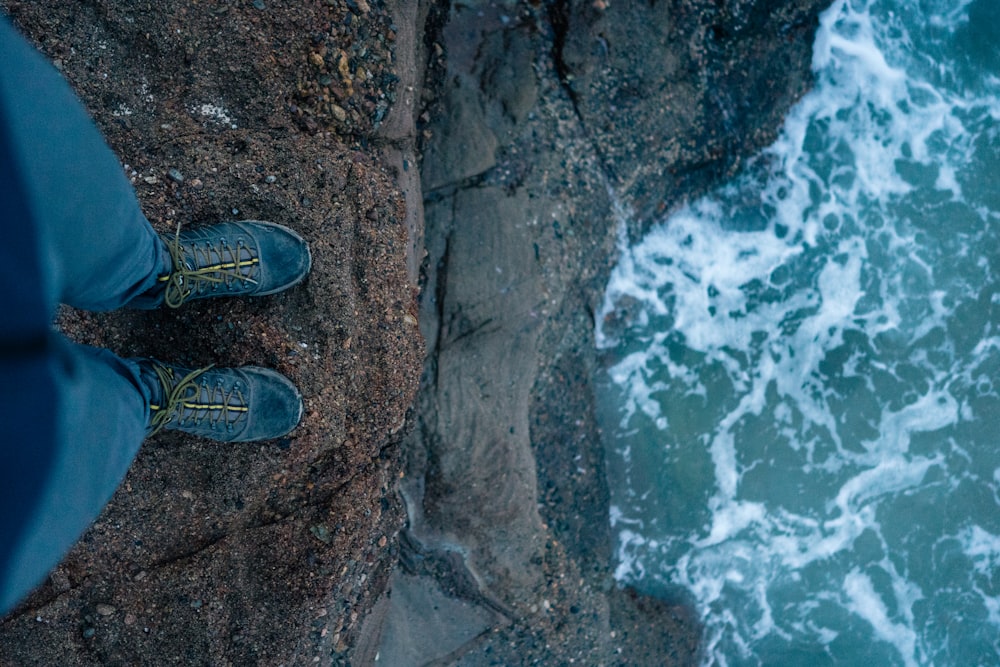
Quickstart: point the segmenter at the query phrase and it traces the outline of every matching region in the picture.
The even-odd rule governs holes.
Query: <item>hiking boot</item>
[[[172,258],[172,272],[158,279],[164,290],[162,302],[174,309],[190,300],[218,296],[262,296],[276,293],[302,282],[311,268],[311,256],[306,241],[291,229],[274,223],[258,221],[221,222],[200,228],[178,230],[174,237],[162,236]]]
[[[296,387],[286,378],[273,370],[250,366],[228,369],[210,367],[194,370],[168,365],[149,359],[138,359],[141,380],[150,391],[150,406],[151,418],[147,437],[163,429],[176,430],[220,441],[235,442],[263,440],[284,436],[298,424],[303,410],[302,398]]]

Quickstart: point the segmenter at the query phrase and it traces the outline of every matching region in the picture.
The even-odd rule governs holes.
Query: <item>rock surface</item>
[[[821,2],[721,2],[699,0],[647,3],[605,3],[586,0],[544,3],[456,2],[438,43],[447,57],[424,155],[423,178],[428,259],[420,313],[429,354],[402,486],[409,517],[380,654],[381,664],[527,664],[656,665],[697,663],[700,637],[697,620],[681,600],[655,600],[615,586],[603,446],[594,416],[592,381],[599,367],[592,336],[594,311],[614,256],[619,228],[637,236],[661,214],[706,191],[775,137],[784,112],[808,87],[811,46]],[[451,631],[440,630],[427,616],[433,599],[461,600],[439,608]]]
[[[183,363],[258,364],[277,368],[297,381],[307,399],[306,421],[288,439],[236,450],[169,433],[148,441],[111,505],[42,589],[0,625],[0,665],[101,664],[351,664],[355,665],[690,664],[698,659],[698,623],[682,602],[651,599],[614,585],[603,446],[594,418],[592,380],[599,367],[592,340],[593,309],[613,260],[620,222],[636,236],[659,215],[718,182],[775,135],[782,115],[808,85],[809,50],[821,1],[685,0],[644,3],[565,0],[429,2],[359,0],[251,1],[0,0],[1,6],[68,76],[133,177],[144,209],[158,230],[234,217],[271,219],[292,226],[312,241],[315,271],[305,285],[285,294],[248,302],[200,302],[178,313],[63,314],[59,324],[72,336],[129,355],[148,355]]]
[[[9,1],[1,5],[72,83],[132,177],[144,210],[158,231],[232,218],[268,219],[293,227],[310,241],[315,267],[304,285],[280,295],[255,300],[198,302],[176,312],[64,313],[59,324],[73,337],[130,356],[150,356],[191,366],[253,364],[276,368],[295,381],[305,397],[306,415],[291,437],[262,444],[225,446],[168,432],[148,440],[110,506],[41,589],[0,626],[0,665],[214,664],[255,665],[347,663],[363,620],[383,590],[395,562],[403,509],[396,492],[403,422],[417,390],[424,355],[417,317],[412,226],[420,226],[419,205],[408,210],[391,160],[416,165],[412,129],[417,66],[399,71],[397,49],[417,46],[416,17],[399,24],[384,4],[333,1],[290,3],[89,0]]]

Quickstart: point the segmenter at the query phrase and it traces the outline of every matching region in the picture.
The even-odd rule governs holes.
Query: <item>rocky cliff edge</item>
[[[59,325],[77,340],[184,364],[256,364],[275,367],[300,384],[308,406],[303,424],[285,440],[234,448],[165,433],[149,440],[106,511],[45,585],[0,625],[0,665],[213,664],[687,664],[698,659],[698,624],[681,600],[653,599],[615,585],[602,444],[594,418],[592,381],[600,366],[592,341],[592,313],[614,256],[619,228],[635,237],[655,219],[723,179],[775,135],[784,112],[808,87],[808,57],[820,2],[674,0],[649,4],[581,0],[443,3],[361,0],[172,2],[1,0],[0,6],[66,75],[121,158],[149,218],[160,231],[222,219],[259,218],[290,224],[313,243],[314,273],[300,289],[255,301],[195,304],[178,313],[61,314]]]

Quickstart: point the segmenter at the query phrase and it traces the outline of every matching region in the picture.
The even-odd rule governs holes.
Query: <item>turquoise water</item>
[[[779,141],[754,160],[741,177],[659,223],[639,244],[622,248],[595,328],[606,364],[599,395],[608,442],[618,579],[650,591],[685,596],[699,609],[706,627],[706,665],[1000,665],[1000,0],[880,2],[839,1],[824,13],[813,51],[817,87],[789,113]]]

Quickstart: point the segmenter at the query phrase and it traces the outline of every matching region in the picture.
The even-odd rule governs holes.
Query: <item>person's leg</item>
[[[46,445],[45,460],[26,461],[24,473],[44,478],[31,485],[32,498],[9,498],[1,492],[2,512],[23,512],[13,531],[13,545],[5,545],[5,558],[0,559],[0,616],[40,583],[98,516],[126,474],[151,428],[173,429],[229,443],[277,438],[295,428],[304,409],[301,395],[288,379],[269,369],[251,367],[187,370],[146,359],[123,359],[106,350],[75,344],[53,333],[43,373],[32,372],[32,377],[41,376],[52,395],[40,400],[37,391],[31,394],[35,399],[22,407],[24,419],[34,416],[44,425],[18,441],[2,443],[14,454]],[[0,427],[12,424],[17,418],[0,403]],[[13,373],[18,370],[0,360],[0,372]],[[19,463],[22,457],[0,455],[0,461]],[[18,395],[0,386],[0,398]],[[16,383],[17,377],[3,377],[4,382]],[[41,407],[51,414],[32,415]],[[38,437],[51,442],[35,442]]]
[[[151,227],[120,164],[66,82],[52,66],[0,16],[0,116],[5,117],[9,150],[19,167],[19,178],[40,235],[47,293],[53,301],[92,311],[112,310],[121,307],[156,308],[165,302],[174,308],[187,300],[215,296],[265,296],[301,283],[309,271],[312,262],[306,240],[287,227],[263,221],[225,222],[199,229],[184,230],[170,247]]]
[[[143,360],[124,360],[108,352],[69,343],[49,329],[57,302],[92,310],[108,310],[124,305],[153,308],[164,300],[165,278],[183,264],[183,278],[216,284],[244,283],[234,294],[269,294],[302,281],[311,263],[306,242],[289,230],[264,223],[232,224],[218,248],[194,232],[177,242],[177,262],[144,217],[116,159],[64,81],[0,16],[0,229],[10,237],[0,249],[0,275],[10,279],[0,309],[8,312],[0,327],[0,464],[4,464],[0,501],[0,615],[44,578],[97,516],[126,473],[150,426],[151,400],[156,390],[161,425],[212,437],[211,427],[224,427],[226,441],[278,436],[294,427],[303,411],[301,397],[287,379],[265,369],[201,370],[174,383],[175,371],[160,364],[159,384],[149,381],[152,366]],[[174,281],[181,289],[178,301],[211,295]],[[26,420],[41,426],[25,429]]]
[[[146,434],[149,421],[149,395],[139,377],[139,367],[136,362],[122,359],[106,351],[72,343],[53,335],[48,363],[48,372],[55,395],[48,398],[55,408],[54,441],[59,444],[52,451],[45,480],[24,522],[6,565],[6,572],[0,571],[0,614],[39,584],[98,516],[124,477]],[[31,447],[33,443],[24,441],[20,446]]]
[[[54,301],[89,310],[111,310],[124,305],[144,306],[140,296],[156,286],[158,278],[170,272],[170,254],[141,211],[132,188],[120,164],[66,82],[50,64],[14,30],[4,18],[0,17],[0,100],[8,126],[7,136],[42,239],[43,265],[47,267],[48,290]]]

